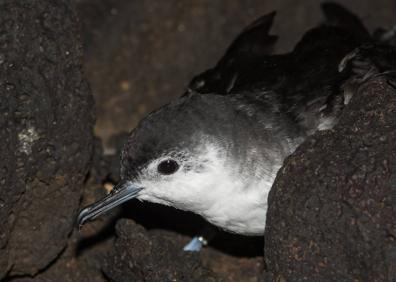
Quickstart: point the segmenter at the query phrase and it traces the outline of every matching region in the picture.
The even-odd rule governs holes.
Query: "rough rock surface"
[[[0,152],[0,280],[8,271],[10,275],[33,275],[50,264],[64,249],[73,226],[81,197],[82,185],[87,173],[92,152],[93,100],[82,72],[82,48],[77,36],[76,18],[69,1],[0,1],[0,137],[1,141]]]
[[[287,161],[278,175],[269,197],[269,207],[265,237],[265,259],[268,269],[264,276],[269,281],[396,281],[396,125],[396,88],[384,78],[377,78],[362,85],[355,94],[336,127],[332,130],[317,133],[303,144]]]
[[[177,234],[163,231],[157,231],[147,232],[144,228],[130,220],[119,220],[116,227],[117,237],[114,247],[112,251],[105,261],[104,270],[105,275],[112,281],[213,281],[217,281],[215,274],[203,266],[199,256],[195,253],[187,253],[175,248],[175,238],[177,241]]]
[[[106,280],[101,271],[101,264],[105,255],[113,247],[114,229],[114,219],[120,215],[116,212],[113,213],[105,215],[81,229],[75,228],[72,234],[69,238],[65,250],[45,269],[36,274],[34,277],[24,276],[11,277],[10,281],[17,282],[27,282],[36,281],[51,282],[55,281],[62,282],[77,282],[81,281],[92,282],[104,282]],[[92,165],[89,176],[85,182],[85,185],[81,207],[98,200],[104,196],[106,192],[103,186],[103,181],[108,175],[109,161],[103,158],[99,139],[95,141]]]

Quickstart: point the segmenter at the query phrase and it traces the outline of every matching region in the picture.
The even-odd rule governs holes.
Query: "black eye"
[[[165,175],[169,175],[174,173],[178,170],[179,166],[177,162],[171,159],[163,161],[157,167],[158,172]]]

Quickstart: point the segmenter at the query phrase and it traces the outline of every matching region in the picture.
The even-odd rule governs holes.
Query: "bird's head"
[[[213,223],[228,230],[241,233],[244,212],[239,209],[264,208],[263,203],[265,195],[261,192],[250,194],[247,187],[255,181],[263,179],[265,172],[259,162],[254,161],[259,155],[258,147],[252,145],[256,137],[247,133],[250,122],[229,100],[219,95],[204,95],[192,94],[181,98],[148,115],[131,133],[124,147],[121,157],[121,181],[108,196],[82,210],[78,220],[80,225],[119,205],[132,198],[172,206],[179,209],[191,211],[201,215]],[[259,231],[254,230],[246,233],[262,233],[263,225]],[[268,170],[268,176],[274,177],[272,170]]]

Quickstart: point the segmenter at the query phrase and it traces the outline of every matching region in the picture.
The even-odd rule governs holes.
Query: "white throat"
[[[153,177],[152,172],[162,159],[158,159],[150,164],[142,174],[140,178],[140,186],[145,187],[138,199],[172,206],[179,209],[192,211],[202,216],[210,222],[230,232],[248,235],[260,235],[264,233],[267,208],[267,200],[269,192],[277,172],[281,165],[281,160],[278,165],[272,166],[271,171],[265,171],[263,166],[254,166],[256,171],[242,172],[238,160],[230,159],[220,147],[213,144],[208,144],[199,152],[199,156],[192,156],[193,163],[183,163],[179,171],[173,175]],[[194,169],[186,170],[184,166],[190,165]],[[252,152],[256,152],[253,147]]]

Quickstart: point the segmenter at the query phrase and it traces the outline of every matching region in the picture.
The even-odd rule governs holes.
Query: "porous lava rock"
[[[112,252],[107,256],[103,267],[105,275],[112,281],[204,281],[218,281],[214,273],[204,266],[200,258],[196,253],[190,252],[183,252],[179,246],[183,246],[182,240],[174,233],[159,230],[147,231],[141,226],[136,224],[131,220],[123,219],[118,221],[116,228],[117,236]]]
[[[6,275],[33,275],[50,264],[64,249],[75,221],[81,195],[82,185],[87,174],[92,153],[93,135],[93,100],[82,70],[82,47],[78,38],[77,21],[70,1],[35,0],[37,1],[0,1],[0,143],[0,279]]]
[[[265,281],[396,281],[396,130],[396,89],[393,82],[380,75],[361,85],[344,111],[339,123],[331,130],[319,132],[310,138],[288,159],[279,173],[269,196],[269,206],[265,236],[265,261],[268,269],[264,274]]]

